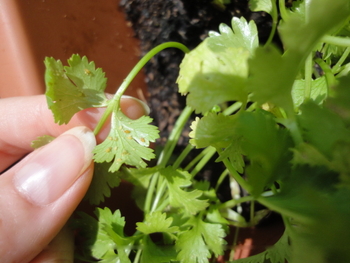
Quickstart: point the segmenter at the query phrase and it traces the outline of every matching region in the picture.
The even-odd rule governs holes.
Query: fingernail
[[[141,100],[131,96],[125,95],[123,95],[122,98],[124,99],[128,99],[136,101],[143,109],[144,112],[142,113],[145,115],[149,115],[150,113],[150,109],[148,105],[144,102]],[[129,111],[130,113],[134,112],[138,112],[137,111],[134,107],[138,107],[136,106],[131,106],[127,108],[127,110],[126,114],[129,115]]]
[[[50,204],[60,198],[74,183],[90,164],[93,156],[92,151],[96,144],[95,137],[91,131],[85,127],[76,127],[59,136],[49,144],[35,151],[22,161],[25,164],[20,164],[19,169],[15,173],[13,181],[15,187],[22,196],[35,205],[41,206]]]

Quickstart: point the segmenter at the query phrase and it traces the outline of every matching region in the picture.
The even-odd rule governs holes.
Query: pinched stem
[[[188,54],[189,50],[185,45],[177,42],[167,42],[162,44],[161,44],[149,51],[135,66],[124,80],[120,87],[118,89],[113,98],[109,102],[106,110],[102,116],[94,131],[94,134],[97,135],[106,121],[108,117],[114,110],[118,110],[120,106],[120,100],[122,96],[132,81],[140,71],[146,64],[148,62],[157,54],[163,50],[169,48],[177,48]]]

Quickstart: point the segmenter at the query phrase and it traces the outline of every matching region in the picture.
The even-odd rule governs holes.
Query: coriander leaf
[[[274,245],[270,247],[265,251],[253,256],[247,257],[249,258],[239,259],[232,262],[233,263],[265,263],[267,259],[271,263],[282,263],[287,261],[289,262],[291,258],[291,248],[288,241],[289,238],[285,230],[285,232],[281,237]]]
[[[153,120],[150,117],[144,116],[136,120],[132,120],[125,116],[120,109],[117,111],[112,113],[111,124],[111,130],[105,141],[95,147],[94,152],[94,156],[95,162],[113,162],[109,170],[110,172],[114,172],[118,170],[122,164],[134,166],[140,168],[146,167],[146,163],[141,159],[149,160],[155,157],[152,149],[148,148],[150,142],[154,142],[159,137],[157,127],[148,124]]]
[[[222,114],[209,113],[209,114],[199,119],[198,116],[191,126],[192,130],[189,135],[193,139],[190,139],[190,143],[198,148],[202,148],[212,146],[219,150],[220,157],[216,160],[221,162],[224,158],[228,158],[236,170],[240,173],[244,172],[243,171],[244,164],[242,152],[240,145],[241,140],[240,139],[241,136],[236,134],[235,131],[237,124],[237,115],[226,116]]]
[[[89,251],[84,251],[85,257],[88,255],[96,259],[100,259],[107,260],[104,262],[109,262],[109,260],[116,257],[114,250],[116,249],[116,245],[114,241],[106,231],[104,227],[109,226],[113,229],[113,231],[123,237],[123,231],[125,224],[125,220],[121,215],[119,210],[115,211],[113,215],[109,208],[97,208],[94,212],[97,218],[97,220],[93,217],[83,212],[78,212],[79,218],[75,219],[73,226],[78,229],[79,233],[83,238],[83,248]]]
[[[292,163],[295,165],[303,165],[318,166],[322,166],[331,167],[331,164],[329,160],[314,147],[311,145],[306,143],[302,143],[296,146],[296,148],[292,149],[294,155],[293,158]]]
[[[180,70],[179,77],[177,81],[179,85],[179,91],[182,95],[189,93],[187,97],[187,104],[195,109],[197,113],[204,113],[209,111],[215,105],[228,101],[236,100],[246,102],[248,94],[245,90],[245,82],[248,75],[247,61],[258,44],[256,26],[253,21],[248,24],[244,18],[233,18],[232,23],[233,30],[226,25],[221,24],[220,28],[221,34],[212,32],[209,38],[205,39],[201,44],[185,56],[180,66]]]
[[[200,119],[198,116],[191,126],[192,130],[189,135],[191,138],[190,143],[198,148],[202,148],[210,146],[217,148],[223,148],[227,147],[235,136],[234,132],[233,132],[236,127],[237,119],[236,115],[226,116],[222,114],[210,113]]]
[[[185,171],[175,170],[170,166],[160,170],[160,174],[165,177],[169,191],[169,200],[171,206],[179,208],[183,208],[187,213],[191,214],[195,214],[205,209],[209,205],[207,201],[199,199],[202,196],[203,192],[196,189],[189,192],[182,189],[182,188],[190,186],[192,184],[191,179],[191,175]]]
[[[328,93],[328,89],[326,81],[326,78],[323,76],[312,81],[311,84],[311,92],[310,99],[311,99],[317,104],[322,104],[327,97]],[[298,108],[304,101],[305,95],[305,82],[304,78],[299,80],[295,80],[292,89],[292,96],[294,104],[294,107]]]
[[[337,86],[332,89],[331,88],[330,94],[331,93],[329,98],[327,99],[326,104],[327,108],[328,108],[340,116],[346,123],[349,127],[350,121],[350,103],[349,105],[350,97],[350,89],[348,88],[350,84],[350,76],[346,76],[348,77],[343,77],[339,79],[339,82]]]
[[[305,9],[306,7],[305,13],[299,12],[292,13],[289,17],[287,22],[283,23],[280,27],[279,31],[284,47],[296,56],[300,57],[301,60],[307,56],[321,38],[321,37],[340,26],[344,24],[343,23],[348,17],[350,9],[348,0],[336,0],[332,1],[326,0],[311,0],[306,3]],[[297,29],[297,35],[296,32],[296,27]]]
[[[151,239],[147,236],[143,239],[143,251],[141,257],[141,263],[162,263],[175,261],[176,257],[176,252],[174,246],[170,245],[164,245],[160,246],[153,243]]]
[[[299,63],[299,61],[295,61],[293,58],[282,56],[281,52],[271,45],[264,47],[260,47],[256,49],[255,55],[249,62],[250,76],[248,79],[247,90],[252,93],[252,100],[257,102],[261,105],[267,102],[271,103],[286,110],[288,112],[293,112],[293,103],[291,95],[292,87]]]
[[[254,12],[263,11],[269,14],[273,13],[271,12],[275,12],[278,10],[275,10],[276,6],[271,2],[274,0],[250,0],[249,2],[250,10]]]
[[[55,139],[55,137],[48,135],[45,135],[37,137],[34,141],[31,142],[31,147],[35,149],[37,149],[49,143]]]
[[[326,108],[322,108],[314,103],[310,101],[305,103],[300,106],[301,114],[297,116],[302,132],[305,141],[309,142],[312,145],[317,149],[325,156],[329,159],[331,159],[332,148],[336,142],[341,141],[350,141],[350,131],[346,127],[340,116],[331,111]]]
[[[111,193],[111,188],[119,186],[121,180],[118,173],[114,173],[108,172],[108,163],[96,163],[94,167],[94,174],[89,188],[84,198],[88,200],[91,205],[97,205],[104,201],[106,197],[110,197]]]
[[[223,52],[227,48],[243,48],[249,51],[250,55],[254,53],[255,48],[257,48],[259,43],[258,36],[257,28],[255,23],[252,19],[248,24],[244,17],[239,18],[233,17],[231,21],[231,25],[232,29],[225,24],[220,24],[219,29],[219,33],[212,31],[209,34],[208,45],[211,50],[217,52]]]
[[[101,69],[95,69],[95,66],[93,62],[89,62],[85,56],[81,59],[79,55],[73,55],[68,61],[71,67],[63,67],[61,61],[46,57],[45,61],[46,71],[45,76],[47,104],[54,115],[55,122],[62,124],[68,123],[74,114],[84,109],[92,107],[101,107],[106,106],[107,99],[106,98],[104,92],[106,85],[106,80]]]
[[[258,196],[263,191],[265,187],[270,185],[276,180],[281,178],[289,173],[289,166],[288,164],[292,157],[289,149],[292,145],[292,140],[287,130],[279,128],[271,113],[261,110],[253,112],[243,112],[238,118],[238,123],[237,131],[242,137],[242,141],[241,145],[243,153],[247,156],[250,161],[250,165],[247,168],[246,172],[248,177],[248,181],[252,187],[252,195]]]
[[[166,218],[166,213],[163,213],[159,211],[146,214],[146,216],[144,222],[140,222],[136,223],[137,227],[137,230],[143,233],[148,235],[148,234],[160,232],[171,233],[177,232],[179,230],[177,226],[175,226],[171,227],[173,221],[172,217]]]
[[[223,254],[223,245],[226,243],[224,239],[225,233],[221,225],[217,224],[206,223],[199,218],[194,218],[188,222],[193,227],[188,230],[181,233],[178,238],[176,242],[176,248],[178,252],[177,258],[180,262],[193,263],[206,263],[210,261],[208,260],[211,256],[211,251],[216,257]]]

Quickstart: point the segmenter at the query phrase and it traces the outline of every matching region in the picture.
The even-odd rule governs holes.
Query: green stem
[[[249,184],[245,181],[241,175],[237,173],[237,172],[231,163],[228,159],[229,158],[225,158],[223,161],[224,164],[229,171],[232,177],[236,180],[239,185],[249,193],[250,193],[250,189],[251,191]]]
[[[305,83],[304,98],[306,102],[311,96],[311,92],[312,74],[312,65],[313,57],[312,59],[312,54],[311,52],[305,61]]]
[[[144,206],[144,214],[146,214],[150,212],[151,210],[151,206],[152,200],[159,177],[159,173],[158,172],[152,176],[150,183],[147,190],[146,198]]]
[[[192,111],[191,107],[187,106],[186,106],[177,120],[171,133],[169,136],[167,141],[159,157],[157,165],[161,167],[165,167],[170,158],[173,153],[174,148],[175,148],[179,138],[186,123],[192,113]]]
[[[285,22],[288,20],[289,16],[289,15],[286,9],[285,4],[285,0],[279,0],[279,7],[282,20]]]
[[[325,60],[319,59],[321,58],[316,58],[315,61],[321,68],[324,73],[325,73],[326,81],[327,81],[328,93],[329,95],[329,91],[330,87],[331,87],[336,84],[337,81],[336,80],[331,69],[324,61]]]
[[[345,51],[344,52],[341,57],[333,67],[332,69],[332,73],[334,74],[339,73],[341,67],[344,62],[350,53],[350,47],[347,47]]]
[[[169,48],[176,48],[181,50],[185,53],[188,53],[190,51],[187,47],[180,43],[176,42],[168,42],[159,45],[151,50],[142,58],[140,60],[134,67],[130,72],[121,85],[118,89],[113,98],[109,103],[106,110],[101,118],[94,131],[94,134],[97,135],[100,130],[110,114],[112,113],[113,109],[117,109],[119,108],[121,96],[123,95],[130,84],[135,77],[151,58],[163,50]]]
[[[350,47],[350,38],[348,38],[340,37],[336,36],[327,35],[322,38],[322,42],[339,46],[346,47]]]
[[[216,149],[213,147],[209,146],[208,148],[212,149],[206,153],[200,160],[191,172],[192,179],[204,166],[205,166],[216,152]]]
[[[172,165],[174,169],[176,169],[180,166],[183,161],[194,147],[190,144],[189,143],[186,147],[181,153],[176,160],[173,165]]]
[[[272,18],[272,26],[271,31],[269,35],[269,37],[266,43],[265,42],[265,46],[270,45],[272,41],[274,36],[275,36],[276,31],[278,22],[278,16],[276,2],[271,0],[272,6],[273,4],[272,11],[270,14]]]

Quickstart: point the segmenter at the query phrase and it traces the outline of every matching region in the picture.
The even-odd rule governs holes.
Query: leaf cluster
[[[347,226],[350,219],[349,205],[350,191],[350,84],[348,56],[350,52],[349,32],[350,4],[349,0],[326,0],[294,1],[292,8],[286,8],[283,1],[266,0],[249,0],[252,11],[264,11],[271,16],[273,24],[270,36],[266,43],[259,43],[258,31],[255,23],[244,18],[233,18],[230,26],[222,24],[217,32],[213,32],[196,48],[186,54],[181,64],[178,81],[180,94],[186,95],[187,105],[178,120],[165,146],[157,157],[157,163],[148,168],[146,162],[156,156],[148,146],[158,138],[158,134],[149,117],[131,120],[122,113],[119,102],[124,89],[123,84],[112,100],[107,100],[103,91],[106,84],[104,73],[84,57],[73,55],[66,67],[52,58],[45,59],[48,104],[59,124],[67,123],[74,114],[83,109],[94,107],[108,107],[95,133],[111,113],[111,130],[105,141],[94,149],[96,166],[94,180],[87,196],[92,204],[98,204],[110,195],[110,188],[118,186],[123,179],[134,186],[133,197],[144,215],[143,220],[136,223],[134,235],[125,235],[125,220],[119,210],[113,212],[108,208],[97,208],[94,217],[81,212],[73,224],[85,239],[80,255],[85,260],[107,262],[174,262],[205,263],[225,253],[226,237],[231,227],[247,227],[256,225],[262,216],[251,207],[249,218],[243,216],[241,207],[244,202],[259,203],[282,216],[286,231],[276,244],[260,254],[236,261],[241,263],[280,262],[349,262],[350,254],[347,244],[350,240],[350,232]],[[180,155],[173,156],[177,141],[187,120],[194,111],[198,118],[191,124],[190,143]],[[196,175],[212,159],[223,164],[223,171],[214,171],[219,179],[211,183],[196,180]],[[218,199],[218,190],[227,176],[231,184],[231,200]],[[193,149],[203,149],[188,163],[183,162]],[[277,35],[283,44],[277,47],[272,41]],[[35,144],[39,146],[52,138],[44,138]],[[241,195],[240,188],[247,192],[246,196]]]

